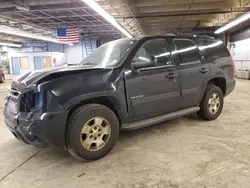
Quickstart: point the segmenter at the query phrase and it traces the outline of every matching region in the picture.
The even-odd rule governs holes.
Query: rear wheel
[[[117,118],[113,111],[107,107],[102,105],[96,104],[87,104],[75,110],[70,116],[68,121],[67,140],[67,145],[69,153],[73,156],[78,159],[91,160],[95,160],[100,158],[106,155],[114,146],[118,138],[119,134],[119,123]]]
[[[206,120],[213,120],[218,118],[222,111],[224,102],[224,96],[220,88],[214,85],[208,85],[205,91],[205,93],[202,101],[200,105],[200,110],[198,113],[199,116]]]

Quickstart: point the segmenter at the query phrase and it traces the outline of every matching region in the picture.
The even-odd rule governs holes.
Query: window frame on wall
[[[23,57],[19,57],[20,61],[20,69],[30,69],[30,65],[29,58],[28,56],[21,56]],[[27,60],[27,65],[28,66],[23,66],[23,63],[26,63],[26,62],[22,62],[22,58],[23,59],[26,58]]]
[[[178,62],[179,66],[188,66],[199,65],[203,63],[204,61],[202,60],[204,57],[196,43],[192,40],[187,38],[173,38],[172,40],[173,46],[174,44],[175,51],[181,50],[183,49],[179,49],[176,44],[175,41],[188,41],[193,44],[196,48],[197,53],[198,51],[199,58],[199,62],[198,62],[185,63],[185,60],[183,64],[182,62],[182,58],[181,60],[180,54],[177,53],[173,55],[175,56],[178,58],[179,64]],[[171,53],[173,54],[173,52]]]
[[[53,63],[52,56],[42,56],[42,67],[45,68],[49,68],[53,67]],[[46,58],[50,59],[51,63],[50,61],[51,65],[52,66],[45,66],[48,62],[45,63],[44,61]]]

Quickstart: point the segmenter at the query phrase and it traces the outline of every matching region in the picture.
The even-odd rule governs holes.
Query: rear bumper
[[[43,113],[40,117],[40,115],[36,117],[35,114],[32,119],[28,120],[28,113],[20,113],[16,115],[8,111],[5,106],[4,111],[4,120],[6,125],[15,137],[27,144],[34,145],[32,146],[39,147],[53,146],[58,147],[65,147],[65,130],[66,124],[67,112],[49,113]]]
[[[226,96],[231,93],[234,89],[236,84],[236,80],[234,79],[230,80],[227,80],[226,83],[227,84],[226,87],[226,91],[225,96]]]

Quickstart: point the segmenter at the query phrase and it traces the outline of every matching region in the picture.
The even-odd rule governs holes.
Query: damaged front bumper
[[[44,113],[40,116],[33,115],[31,119],[29,119],[29,113],[19,113],[16,115],[9,111],[7,105],[6,105],[4,109],[4,120],[6,125],[15,137],[27,144],[34,145],[32,146],[39,147],[53,146],[58,147],[65,147],[65,130],[66,124],[67,112],[48,113]]]
[[[6,125],[15,137],[27,144],[32,145],[36,147],[41,147],[52,146],[65,148],[65,137],[66,123],[68,112],[60,109],[55,112],[50,112],[40,107],[36,108],[28,106],[29,103],[34,104],[36,101],[34,97],[30,99],[28,94],[26,93],[35,91],[34,87],[21,88],[20,83],[19,85],[15,85],[16,82],[12,82],[12,88],[16,88],[9,91],[3,113],[4,115],[4,120]],[[50,101],[42,98],[38,104],[38,106],[42,106],[45,104],[49,105]],[[25,101],[26,96],[29,102]],[[26,106],[29,110],[25,109]],[[40,104],[41,100],[43,102]]]
[[[5,124],[8,127],[15,137],[27,144],[29,144],[37,147],[54,146],[65,147],[65,132],[67,115],[67,111],[51,112],[43,112],[43,110],[32,109],[28,112],[20,111],[21,107],[20,104],[22,103],[21,100],[23,93],[13,90],[9,92],[5,106],[3,111]]]
[[[32,145],[36,147],[43,147],[48,146],[48,145],[45,140],[42,139],[34,135],[34,121],[28,121],[27,116],[29,115],[27,114],[21,114],[15,115],[8,111],[7,106],[4,110],[4,118],[5,124],[16,138],[24,142],[24,143]]]

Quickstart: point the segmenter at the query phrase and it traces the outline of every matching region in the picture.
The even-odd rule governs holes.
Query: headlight
[[[34,110],[37,111],[43,110],[46,103],[46,93],[44,92],[40,92],[32,91],[22,94],[22,95],[20,103],[20,111],[23,112],[30,112]]]

